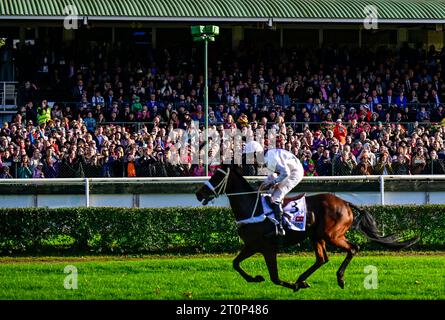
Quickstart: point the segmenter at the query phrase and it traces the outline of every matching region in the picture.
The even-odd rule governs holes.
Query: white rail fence
[[[35,193],[26,195],[15,192],[0,194],[0,207],[32,207],[45,206],[49,207],[72,206],[113,206],[118,205],[134,207],[151,207],[183,205],[200,205],[196,200],[192,201],[194,195],[190,193],[186,194],[180,193],[167,194],[160,192],[150,194],[144,193],[148,197],[141,202],[139,198],[135,202],[135,196],[139,197],[139,194],[127,194],[109,193],[101,195],[92,193],[91,188],[96,184],[115,186],[124,184],[131,185],[159,184],[170,185],[180,184],[184,185],[195,184],[201,184],[209,179],[205,177],[161,177],[157,178],[90,178],[50,179],[0,179],[0,185],[12,186],[26,188],[31,186],[38,188]],[[385,197],[389,193],[385,188],[385,182],[392,181],[416,181],[445,183],[445,175],[401,175],[393,176],[389,175],[383,176],[371,175],[373,176],[340,176],[318,177],[304,177],[303,182],[319,183],[328,181],[335,182],[352,182],[364,184],[374,182],[379,182],[379,192],[333,192],[349,201],[359,202],[359,204],[387,204]],[[415,203],[419,204],[438,203],[445,203],[445,191],[419,191],[399,192],[392,192],[391,199],[395,197],[402,197],[403,199],[388,201],[388,204],[402,204]],[[54,199],[58,196],[37,192],[40,186],[66,186],[63,193],[58,195],[59,199],[53,205],[50,198]],[[84,191],[84,195],[74,194],[69,188],[74,186],[81,187]],[[249,182],[261,181],[262,177],[246,177]],[[228,205],[228,201],[219,199],[215,205]],[[47,199],[38,204],[38,197],[47,197]],[[433,201],[430,201],[430,194],[434,194]],[[323,192],[322,185],[319,192]],[[133,197],[132,204],[129,199]],[[122,204],[119,199],[123,200]]]

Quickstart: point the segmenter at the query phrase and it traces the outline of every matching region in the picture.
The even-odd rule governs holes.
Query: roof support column
[[[324,30],[325,29],[321,28],[317,31],[319,31],[318,36],[318,42],[319,48],[321,48],[323,44],[324,38],[323,40]]]
[[[280,29],[279,27],[280,33],[280,48],[283,49],[284,45],[284,31],[282,26]]]
[[[235,50],[239,47],[240,41],[244,40],[244,28],[241,26],[236,26],[232,28],[232,49]]]
[[[26,39],[25,28],[22,24],[19,28],[19,33],[20,43],[23,44],[24,44]]]
[[[112,26],[111,29],[111,43],[114,44],[115,42],[115,26]]]
[[[151,40],[152,44],[152,48],[155,49],[156,49],[157,41],[157,29],[156,27],[152,27],[151,37],[153,38]]]
[[[403,42],[407,42],[408,40],[408,29],[406,28],[398,28],[397,31],[397,47],[399,47],[401,46]]]
[[[362,46],[362,30],[363,30],[362,26],[359,26],[358,33],[358,47],[361,48]]]
[[[67,43],[68,42],[72,42],[74,40],[75,36],[74,30],[73,29],[69,29],[63,28],[63,42]]]
[[[428,47],[432,45],[434,45],[436,50],[440,50],[444,46],[444,42],[443,33],[440,29],[436,27],[436,30],[428,30]]]

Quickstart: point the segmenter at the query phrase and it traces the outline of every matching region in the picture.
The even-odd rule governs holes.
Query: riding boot
[[[284,236],[285,235],[285,231],[283,227],[283,219],[282,221],[283,214],[283,210],[280,203],[277,203],[273,202],[271,206],[272,209],[274,213],[275,218],[278,222],[278,233],[276,233],[280,236]]]

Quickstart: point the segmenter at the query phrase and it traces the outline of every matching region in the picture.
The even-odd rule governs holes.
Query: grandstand
[[[221,32],[209,49],[209,124],[215,132],[247,131],[276,130],[278,147],[290,150],[302,160],[307,176],[406,174],[444,174],[445,130],[443,125],[445,93],[442,67],[445,61],[444,38],[445,6],[440,0],[328,1],[252,1],[180,0],[101,1],[83,0],[72,3],[62,0],[16,1],[0,0],[0,38],[3,38],[0,91],[1,95],[0,174],[1,178],[27,178],[200,176],[204,174],[203,163],[175,157],[170,134],[175,129],[189,130],[194,120],[201,132],[205,124],[203,50],[201,44],[192,41],[190,26],[197,24],[218,24]],[[210,149],[210,171],[214,170],[234,147],[230,144]],[[246,166],[246,175],[262,175],[258,167]]]

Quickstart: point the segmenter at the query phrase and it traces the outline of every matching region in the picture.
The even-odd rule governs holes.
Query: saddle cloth
[[[307,209],[305,196],[297,200],[291,201],[283,208],[284,212],[283,218],[285,226],[289,229],[296,231],[305,231],[306,223],[306,215]],[[263,214],[243,220],[236,222],[239,226],[244,224],[257,223],[264,221],[266,218],[270,219],[273,223],[278,224],[278,221],[275,219],[273,211],[270,207],[267,198],[271,198],[268,196],[262,196],[261,199],[263,210]]]
[[[284,213],[283,218],[285,225],[290,229],[296,231],[305,231],[306,223],[306,215],[307,209],[305,196],[297,200],[291,201],[283,208]],[[265,214],[272,221],[276,224],[278,223],[274,216],[273,211],[270,207],[267,200],[262,196],[262,202]]]

